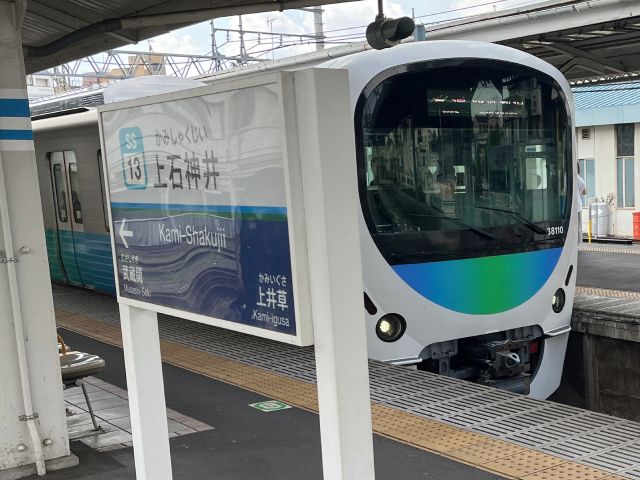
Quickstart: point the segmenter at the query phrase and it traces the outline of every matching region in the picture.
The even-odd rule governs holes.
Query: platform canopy
[[[26,12],[22,30],[22,40],[27,74],[37,72],[81,57],[133,43],[185,26],[219,17],[298,8],[345,2],[354,0],[107,0],[31,0],[26,2]]]
[[[439,24],[427,25],[427,40],[445,39],[478,40],[499,43],[528,52],[554,65],[573,83],[627,81],[640,75],[640,3],[636,0],[549,0],[515,8],[456,20]]]

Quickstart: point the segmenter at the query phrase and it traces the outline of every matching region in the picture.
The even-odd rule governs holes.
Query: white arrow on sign
[[[129,230],[125,230],[125,226],[126,220],[127,219],[123,218],[119,231],[119,233],[120,237],[126,248],[129,248],[125,237],[133,237],[133,231]]]

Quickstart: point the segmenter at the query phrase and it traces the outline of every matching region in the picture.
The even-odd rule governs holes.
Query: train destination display
[[[169,313],[199,321],[295,343],[309,343],[309,336],[301,336],[295,274],[292,268],[293,251],[288,178],[281,85],[273,81],[227,91],[206,87],[170,95],[169,99],[141,99],[103,107],[100,113],[110,199],[117,285],[120,299],[148,304],[152,310]]]

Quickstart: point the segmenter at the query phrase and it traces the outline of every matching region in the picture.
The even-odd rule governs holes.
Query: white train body
[[[567,344],[574,291],[578,233],[573,182],[575,176],[572,95],[565,78],[549,64],[522,52],[497,45],[473,42],[442,41],[407,44],[381,51],[369,51],[332,60],[319,67],[348,69],[358,156],[359,190],[362,207],[361,236],[369,357],[401,364],[416,364],[420,368],[520,391],[542,399],[558,388]],[[74,157],[80,184],[75,196],[88,207],[72,240],[88,234],[108,240],[98,170],[99,142],[96,115],[86,112],[34,121],[34,130],[43,204],[48,230],[49,253],[54,280],[104,290],[109,279],[100,284],[82,280],[83,259],[75,262],[79,274],[65,274],[64,261],[70,262],[69,249],[63,246],[60,217],[56,219],[56,186],[52,179],[52,153],[72,151],[79,145],[88,152]],[[72,251],[91,256],[78,242]]]
[[[381,252],[382,241],[377,244],[366,221],[367,207],[363,201],[362,236],[363,275],[367,292],[377,311],[366,316],[370,357],[398,363],[413,363],[431,359],[436,364],[431,368],[446,374],[456,356],[448,357],[448,352],[462,352],[458,339],[487,335],[487,342],[500,340],[499,332],[510,332],[502,338],[509,340],[537,337],[537,365],[531,364],[529,372],[532,376],[530,390],[532,397],[545,398],[558,387],[569,333],[572,301],[574,296],[578,232],[574,204],[576,200],[572,182],[575,175],[572,98],[570,87],[560,72],[546,62],[520,51],[497,45],[471,42],[444,41],[415,43],[381,51],[371,51],[330,61],[320,66],[349,69],[352,104],[359,155],[366,155],[358,125],[365,96],[372,93],[385,80],[393,82],[393,76],[415,73],[416,78],[437,76],[435,70],[467,73],[477,67],[463,68],[469,64],[483,68],[487,65],[502,66],[507,70],[524,67],[540,74],[539,80],[553,83],[550,93],[565,112],[557,111],[551,115],[566,115],[561,132],[556,124],[554,136],[564,135],[563,156],[553,164],[550,152],[534,152],[550,149],[548,138],[541,142],[525,136],[501,147],[530,150],[532,155],[509,159],[514,171],[523,167],[516,162],[525,161],[525,169],[534,165],[549,178],[543,179],[543,187],[551,189],[552,168],[564,168],[565,179],[558,179],[557,192],[564,199],[564,214],[549,222],[540,217],[531,219],[546,233],[530,237],[528,245],[512,245],[501,255],[501,233],[495,233],[498,244],[493,252],[479,252],[469,259],[459,252],[423,263],[419,261],[406,266],[400,259],[392,266]],[[527,122],[517,105],[518,100],[502,97],[502,120],[497,114],[500,110],[490,97],[468,97],[452,98],[449,92],[471,83],[451,77],[459,86],[426,80],[439,100],[455,100],[461,108],[492,110],[497,115],[487,115],[489,122]],[[395,342],[385,342],[376,335],[376,323],[386,313],[398,313],[406,320],[406,333]],[[472,161],[453,159],[467,170],[461,174],[465,189],[452,191],[453,209],[461,204],[457,197],[474,196],[476,202],[481,195],[475,190],[480,183]],[[530,105],[545,98],[520,96],[531,117],[544,116],[547,105]],[[476,132],[469,132],[468,145],[463,145],[470,155],[478,155],[479,145],[489,143]],[[566,305],[558,314],[552,308],[552,299],[559,288],[565,291]],[[442,149],[435,149],[425,163],[444,162]],[[408,227],[404,225],[394,231],[379,236],[401,236]],[[455,239],[445,239],[436,245],[455,247]],[[502,200],[491,198],[493,185],[489,185],[487,202]],[[425,91],[425,96],[414,101],[427,103],[429,93]],[[451,217],[460,218],[460,213],[443,210]],[[459,375],[464,376],[469,365],[461,365]],[[441,102],[449,111],[457,103]],[[538,194],[546,189],[530,188],[529,193]],[[420,120],[412,118],[414,135]],[[360,183],[361,199],[368,194]],[[509,218],[504,212],[495,212],[505,220]],[[454,151],[444,146],[444,156]],[[402,138],[415,143],[415,136]],[[483,236],[474,235],[479,244]],[[507,118],[508,108],[514,115]],[[498,206],[508,207],[508,201]]]

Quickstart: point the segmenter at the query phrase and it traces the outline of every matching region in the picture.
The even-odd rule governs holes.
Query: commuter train
[[[381,51],[369,51],[325,61],[321,67],[348,69],[357,155],[358,189],[361,207],[361,241],[369,356],[375,358],[545,398],[558,387],[568,338],[575,286],[578,237],[574,185],[576,170],[571,88],[559,71],[536,57],[499,45],[472,42],[442,41],[409,43]],[[33,126],[52,280],[107,292],[115,292],[96,111],[90,107],[34,117]]]

